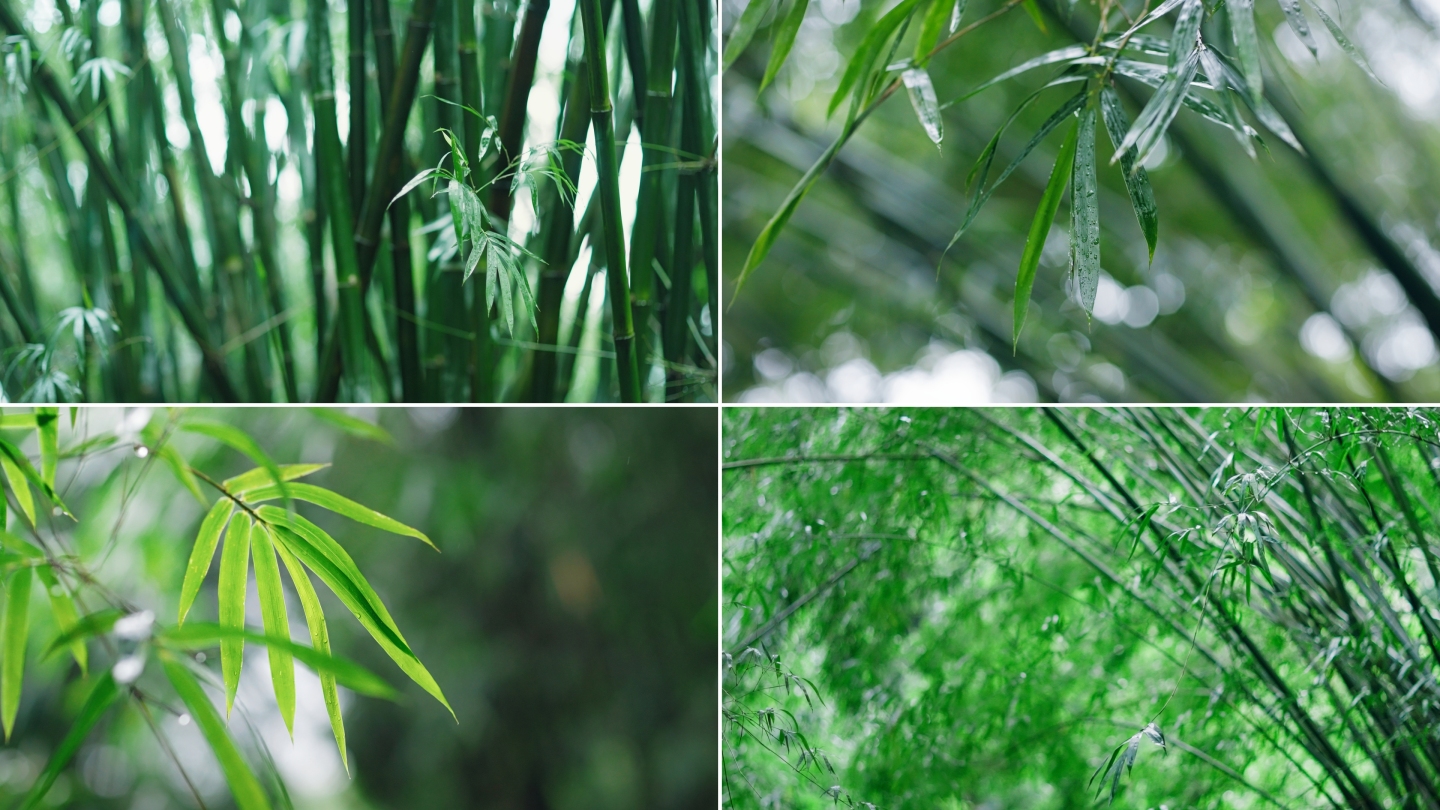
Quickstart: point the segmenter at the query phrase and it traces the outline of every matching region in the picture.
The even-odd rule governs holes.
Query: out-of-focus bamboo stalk
[[[621,401],[634,402],[641,400],[627,277],[619,194],[618,167],[608,77],[605,62],[605,38],[599,0],[580,0],[586,55],[589,72],[591,117],[597,158],[597,183],[595,194],[599,196],[602,216],[608,287],[613,311],[613,336]]]
[[[408,195],[394,201],[389,211],[393,282],[396,316],[394,323],[397,359],[400,373],[402,398],[408,402],[424,401],[422,370],[416,320],[414,273],[411,254],[410,233],[411,208]],[[383,90],[394,85],[395,63],[393,30],[389,0],[372,0],[371,6],[376,68],[381,120],[388,115],[389,94]]]

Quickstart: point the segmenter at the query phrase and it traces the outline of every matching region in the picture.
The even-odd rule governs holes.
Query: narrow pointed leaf
[[[289,573],[304,612],[313,648],[318,652],[329,655],[331,651],[327,624],[318,596],[305,569],[283,543],[276,542],[274,546]],[[324,701],[343,766],[349,773],[343,719],[340,709],[335,673],[326,671],[318,671]]]
[[[61,772],[78,751],[94,727],[121,695],[111,674],[108,670],[96,681],[73,724],[51,756],[44,769],[37,778],[20,806],[20,810],[31,810],[41,803]]]
[[[219,573],[218,593],[220,625],[241,631],[244,627],[251,521],[246,515],[231,521],[225,534]],[[225,689],[227,717],[232,708],[243,663],[243,639],[226,640],[221,646],[221,666]]]
[[[923,67],[929,59],[931,52],[937,44],[946,24],[957,7],[956,0],[932,0],[924,16],[917,37],[914,51],[913,62],[918,66]]]
[[[244,432],[230,425],[212,422],[189,421],[182,426],[183,430],[208,436],[245,455],[269,472],[272,480],[284,490],[284,479],[279,467],[254,439]]]
[[[1226,73],[1217,55],[1209,48],[1202,46],[1200,50],[1201,65],[1207,77],[1214,88],[1220,101],[1220,111],[1226,124],[1234,133],[1242,146],[1251,158],[1257,157],[1251,141],[1250,131],[1241,118],[1235,99],[1235,94],[1230,91]]]
[[[261,645],[283,653],[287,659],[297,660],[317,673],[330,675],[347,687],[358,693],[392,700],[398,697],[397,691],[377,675],[356,663],[310,646],[305,646],[283,636],[224,627],[217,624],[196,622],[181,628],[166,629],[156,637],[166,647],[187,650],[213,648],[231,639]]]
[[[251,533],[255,574],[265,634],[269,637],[289,639],[289,625],[279,568],[268,528],[258,524]],[[292,655],[284,649],[283,645],[271,644],[267,648],[271,677],[278,708],[293,739],[293,728],[295,705],[294,665]]]
[[[1168,72],[1174,74],[1187,56],[1193,51],[1199,38],[1200,28],[1204,13],[1204,0],[1185,0],[1173,29],[1168,58]]]
[[[1260,60],[1258,37],[1254,19],[1253,0],[1227,0],[1226,7],[1237,55],[1245,81],[1245,86],[1252,102],[1263,97],[1263,77]]]
[[[1084,45],[1074,45],[1052,51],[1033,58],[986,81],[969,91],[950,104],[965,100],[994,85],[1039,67],[1052,64],[1072,61],[1085,57],[1090,53]]]
[[[36,408],[37,436],[41,458],[41,477],[52,490],[55,485],[55,477],[59,453],[58,448],[58,430],[59,416],[58,407]]]
[[[64,635],[75,629],[79,623],[78,611],[70,595],[62,588],[50,566],[44,565],[34,568],[50,601],[53,616],[60,633]],[[72,656],[81,669],[82,676],[88,674],[88,650],[83,640],[77,640],[69,644]]]
[[[1078,123],[1072,128],[1064,141],[1039,205],[1034,216],[1023,252],[1016,283],[1013,319],[1013,344],[1018,348],[1018,342],[1027,313],[1039,261],[1053,221],[1070,178],[1075,153]]]
[[[3,469],[6,479],[24,516],[32,527],[36,525],[35,506],[26,478],[17,464],[7,455],[0,455],[0,469]]]
[[[165,462],[173,474],[200,503],[205,504],[207,500],[188,464],[173,445],[167,443],[154,450],[161,460]]]
[[[1182,105],[1198,67],[1200,54],[1193,50],[1175,72],[1170,73],[1150,100],[1122,142],[1118,155],[1134,147],[1137,155],[1136,162],[1143,165],[1168,128]]]
[[[263,467],[259,467],[223,481],[222,486],[233,495],[241,495],[261,487],[273,486],[274,482],[269,470]],[[279,469],[282,479],[287,482],[299,479],[329,466],[328,462],[317,464],[294,464],[280,465]]]
[[[901,2],[883,16],[870,28],[856,52],[852,57],[829,104],[827,115],[832,115],[853,90],[858,93],[863,93],[868,84],[871,69],[885,44],[902,23],[916,8],[920,0],[901,0]]]
[[[1318,45],[1310,29],[1299,0],[1279,0],[1280,5],[1285,14],[1289,26],[1305,46],[1311,51],[1312,55],[1318,56]]]
[[[394,444],[393,438],[384,428],[372,423],[334,408],[317,407],[309,409],[310,413],[314,416],[333,425],[354,436],[371,440],[383,444]]]
[[[1333,37],[1347,55],[1374,81],[1382,84],[1369,65],[1362,52],[1358,49],[1332,17],[1328,14],[1317,3],[1309,2],[1310,6],[1320,18]]]
[[[1072,192],[1070,247],[1071,251],[1071,271],[1077,300],[1088,314],[1093,311],[1100,270],[1100,241],[1098,199],[1098,186],[1095,151],[1097,110],[1095,104],[1089,104],[1079,115],[1078,132],[1071,184]]]
[[[929,73],[925,69],[914,68],[904,71],[902,78],[914,109],[929,138],[938,146],[943,138],[943,125],[934,88]]]
[[[25,480],[43,493],[65,515],[73,517],[53,487],[44,480],[31,463],[27,456],[18,449],[15,445],[4,438],[0,438],[0,466],[4,467],[7,479],[11,479],[12,487],[16,481]],[[28,490],[24,496],[33,506],[33,501]],[[16,487],[17,498],[21,496],[18,491],[24,487]],[[33,514],[30,522],[34,525]]]
[[[47,658],[60,650],[78,643],[83,644],[86,639],[105,634],[111,631],[118,620],[126,615],[125,611],[113,608],[107,608],[88,614],[76,622],[73,627],[59,635],[49,646],[40,658]]]
[[[32,567],[23,567],[18,569],[12,577],[8,587],[3,627],[3,659],[0,663],[0,717],[3,721],[6,742],[10,739],[21,695],[29,627],[29,606],[32,578]]]
[[[178,623],[183,624],[210,567],[222,532],[233,511],[233,501],[223,498],[214,504],[203,519],[186,568],[179,599]]]
[[[774,4],[775,0],[750,0],[732,32],[729,40],[726,45],[722,62],[722,72],[726,71],[747,47],[767,13]]]
[[[1149,262],[1153,262],[1158,235],[1158,211],[1152,187],[1145,168],[1135,165],[1135,151],[1131,149],[1121,154],[1120,163],[1128,194],[1148,247]],[[1117,149],[1130,125],[1130,123],[1118,95],[1112,87],[1105,87],[1101,93],[1101,114],[1111,142]]]
[[[290,497],[312,503],[360,523],[384,530],[392,533],[416,538],[439,551],[424,533],[331,491],[317,486],[301,483],[290,484]],[[282,497],[274,487],[263,487],[248,493],[246,501],[257,503]]]
[[[227,732],[224,723],[198,681],[182,661],[171,654],[161,653],[161,661],[165,672],[219,761],[237,807],[241,810],[269,810],[270,804],[261,785]]]
[[[1041,33],[1048,33],[1044,20],[1036,0],[1023,0],[1022,4],[1025,10]]]
[[[790,10],[779,26],[774,36],[774,44],[759,88],[762,92],[775,77],[787,58],[793,46],[796,36],[805,16],[809,0],[793,0]]]
[[[439,169],[429,168],[420,172],[403,186],[394,196],[387,205],[387,211],[389,206],[393,206],[394,202],[404,196],[427,179],[439,173]]]

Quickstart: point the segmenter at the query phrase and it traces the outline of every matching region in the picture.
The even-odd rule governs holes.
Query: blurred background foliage
[[[1134,770],[1120,777],[1116,808],[1436,807],[1440,766],[1437,687],[1435,517],[1440,511],[1440,425],[1433,411],[1362,409],[849,409],[727,408],[722,429],[723,787],[726,807],[1081,808],[1104,804],[1116,774],[1104,772],[1109,756],[1135,742]],[[1163,749],[1144,731],[1154,721]]]
[[[329,462],[313,481],[427,532],[441,552],[301,506],[351,552],[449,698],[460,722],[406,679],[327,589],[322,592],[335,651],[375,671],[404,693],[398,704],[343,693],[352,779],[342,770],[314,674],[298,667],[295,735],[290,741],[271,694],[264,651],[250,646],[230,729],[264,777],[279,774],[295,807],[697,808],[713,806],[715,793],[715,419],[713,411],[429,409],[352,411],[392,433],[390,445],[355,435],[298,408],[209,411],[204,416],[246,429],[279,462]],[[73,428],[62,410],[61,451],[99,440],[60,463],[57,488],[81,522],[57,527],[106,586],[173,624],[181,576],[203,510],[163,466],[134,452],[149,409],[82,408]],[[126,707],[103,722],[48,797],[50,805],[119,808],[194,807],[183,780],[137,712]],[[22,794],[68,727],[85,693],[73,661],[56,655],[31,665],[13,743],[0,752],[0,795]],[[231,799],[214,759],[193,724],[181,725],[172,713],[159,723],[209,808],[229,807]],[[254,466],[250,461],[204,437],[177,434],[172,440],[192,465],[218,479]],[[215,575],[211,572],[191,617],[213,622]],[[289,593],[292,634],[308,639],[298,604]],[[38,624],[31,635],[32,654],[49,644],[54,632]],[[261,624],[252,581],[248,625]]]
[[[936,149],[901,92],[868,119],[799,208],[770,254],[727,309],[723,358],[726,400],[971,402],[1002,401],[1426,401],[1440,391],[1437,361],[1440,201],[1436,194],[1440,72],[1436,60],[1440,7],[1429,0],[1368,0],[1324,7],[1353,40],[1383,85],[1366,76],[1309,13],[1318,59],[1287,26],[1278,2],[1255,2],[1268,95],[1307,150],[1301,154],[1260,126],[1266,148],[1252,161],[1228,132],[1184,109],[1147,165],[1160,209],[1159,246],[1151,266],[1118,170],[1102,146],[1099,175],[1103,271],[1092,319],[1066,297],[1068,201],[1049,236],[1019,351],[1011,351],[1011,303],[1022,246],[1063,134],[1053,134],[998,191],[936,273],[942,252],[965,214],[967,173],[986,143],[1019,102],[1059,71],[1041,68],[943,110],[944,142]],[[817,0],[809,5],[790,56],[771,86],[756,94],[784,3],[772,10],[749,48],[724,75],[724,268],[728,297],[753,241],[786,194],[840,131],[844,109],[827,121],[825,107],[866,30],[893,3]],[[928,67],[941,106],[1028,58],[1093,37],[1096,4],[1041,1],[1043,32],[1018,5],[936,55]],[[1024,113],[1000,142],[997,162],[1008,163],[1069,91],[1061,87]],[[1151,89],[1125,80],[1118,85],[1132,121]],[[1202,31],[1207,45],[1232,50],[1219,13]],[[976,0],[964,12],[967,25],[1002,7],[1001,2]],[[726,0],[722,30],[731,32],[746,2]],[[908,56],[917,22],[895,56]],[[1169,21],[1146,30],[1168,38]],[[1142,3],[1124,2],[1132,18]]]

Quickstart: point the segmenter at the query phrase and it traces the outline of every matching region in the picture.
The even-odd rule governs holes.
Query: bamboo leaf
[[[1176,71],[1170,72],[1125,137],[1112,162],[1118,161],[1118,156],[1134,147],[1137,155],[1136,163],[1143,165],[1170,125],[1183,102],[1198,68],[1199,60],[1198,51],[1192,51]]]
[[[732,32],[724,52],[721,71],[726,72],[749,44],[767,13],[776,0],[750,0]]]
[[[233,503],[228,499],[222,498],[213,505],[202,521],[185,571],[179,600],[178,623],[183,624],[213,560],[220,536],[233,511]]]
[[[905,70],[902,77],[912,104],[921,123],[932,142],[939,146],[943,137],[943,124],[931,78],[926,70],[918,68]]]
[[[78,643],[82,644],[87,639],[110,632],[118,620],[126,615],[125,611],[113,608],[107,608],[88,614],[76,622],[72,628],[58,636],[49,646],[41,657],[42,660],[67,647],[71,647]]]
[[[390,434],[384,429],[377,425],[334,408],[310,408],[310,414],[339,428],[345,432],[360,438],[368,439],[382,444],[393,445],[394,441]]]
[[[165,672],[218,759],[237,807],[241,810],[269,810],[270,804],[259,782],[243,758],[238,748],[230,738],[218,713],[196,678],[182,661],[171,654],[162,652],[160,656]]]
[[[952,13],[959,10],[962,4],[956,0],[932,0],[924,17],[917,36],[913,59],[915,66],[924,68],[931,54],[937,44],[947,22],[954,16]]]
[[[903,0],[884,15],[870,28],[856,52],[852,57],[830,101],[826,116],[833,115],[838,106],[853,92],[864,93],[871,70],[882,49],[891,36],[916,8],[920,0]]]
[[[238,630],[244,629],[248,564],[250,545],[251,521],[247,515],[231,521],[225,534],[219,573],[218,593],[220,625]],[[232,708],[243,663],[243,639],[226,640],[221,646],[221,666],[225,689],[227,717]]]
[[[285,489],[284,478],[279,467],[267,453],[249,435],[235,427],[221,423],[189,421],[182,426],[182,430],[208,436],[240,452],[265,469],[270,475],[272,480],[280,486],[283,495]]]
[[[301,564],[283,543],[276,542],[274,546],[289,573],[305,615],[313,649],[328,656],[331,651],[327,625],[320,602],[308,575]],[[342,763],[348,773],[348,759],[343,722],[336,685],[336,675],[332,672],[317,670],[321,682],[322,694]]]
[[[206,504],[207,500],[200,488],[197,480],[186,461],[175,447],[167,442],[154,450],[160,458],[168,466],[172,473],[201,504]]]
[[[10,740],[21,695],[29,627],[29,606],[32,578],[32,567],[22,567],[15,572],[8,585],[3,631],[3,659],[0,663],[0,717],[2,715],[6,742]]]
[[[242,495],[258,488],[273,485],[273,479],[268,469],[261,466],[221,482],[226,491],[233,495]],[[288,464],[279,466],[282,479],[287,482],[298,479],[330,466],[327,462],[316,464]]]
[[[165,647],[182,650],[194,650],[212,648],[229,641],[240,641],[261,645],[284,655],[286,660],[295,659],[319,674],[332,676],[340,683],[360,694],[393,700],[399,696],[395,689],[377,675],[357,663],[310,646],[302,645],[280,635],[228,628],[217,624],[196,622],[181,628],[168,629],[156,635],[157,641]]]
[[[447,176],[444,171],[436,168],[427,168],[419,173],[405,184],[401,188],[394,196],[387,205],[387,209],[404,196],[427,179],[436,176]]]
[[[36,525],[36,519],[34,501],[25,476],[17,464],[7,455],[0,454],[0,466],[22,512],[32,527]]]
[[[1075,155],[1078,127],[1078,121],[1071,128],[1060,150],[1030,228],[1017,275],[1013,319],[1013,344],[1018,350],[1018,342],[1028,310],[1034,280],[1046,240],[1070,177]]]
[[[1174,27],[1167,59],[1168,73],[1176,74],[1184,59],[1195,49],[1199,39],[1200,27],[1204,14],[1204,0],[1185,0]]]
[[[94,727],[121,695],[110,672],[106,671],[92,688],[76,719],[52,755],[20,805],[20,810],[31,810],[41,803],[63,769],[78,751]]]
[[[1284,12],[1290,27],[1304,45],[1318,58],[1318,45],[1310,29],[1299,0],[1279,0],[1279,4]]]
[[[359,523],[399,535],[403,535],[420,540],[433,549],[440,551],[424,532],[410,528],[392,517],[384,516],[367,506],[361,506],[341,494],[309,484],[291,484],[291,497],[309,502]],[[274,486],[251,491],[245,499],[252,503],[260,503],[280,497]]]
[[[1081,45],[1073,45],[1051,51],[1026,61],[980,84],[954,101],[947,103],[947,106],[967,99],[994,85],[1039,67],[1081,59],[1089,55],[1088,47]]]
[[[1363,54],[1348,37],[1340,26],[1316,2],[1309,2],[1310,7],[1315,11],[1338,44],[1347,55],[1376,83],[1382,84],[1369,65]]]
[[[1263,97],[1263,76],[1261,68],[1258,39],[1254,17],[1253,0],[1227,0],[1227,12],[1238,59],[1245,79],[1245,85],[1252,103]]]
[[[79,623],[78,612],[72,598],[61,586],[49,564],[34,568],[49,599],[54,619],[59,630],[64,635],[74,630]],[[82,676],[88,674],[88,650],[83,641],[77,640],[69,644],[72,656],[81,669]]]
[[[53,487],[45,481],[32,465],[27,456],[8,440],[0,437],[0,466],[5,467],[7,479],[11,479],[12,487],[16,481],[27,481],[42,492],[47,498],[67,516],[73,517]],[[25,489],[22,485],[16,488],[17,499],[21,497],[20,491]],[[26,489],[24,496],[33,506],[30,493]],[[30,523],[34,525],[33,512]]]
[[[279,569],[268,527],[259,524],[251,533],[257,590],[266,637],[289,639],[289,623]],[[273,688],[280,713],[293,740],[293,726],[295,706],[294,665],[292,655],[282,645],[270,644],[267,648]]]
[[[49,487],[54,488],[58,454],[58,431],[59,415],[58,408],[50,407],[36,408],[37,436],[41,458],[41,477]]]
[[[1132,148],[1120,155],[1121,168],[1128,194],[1148,247],[1148,260],[1153,263],[1154,253],[1158,237],[1158,212],[1154,195],[1146,170],[1141,166],[1135,166],[1135,153]],[[1113,88],[1107,86],[1101,90],[1101,112],[1108,136],[1117,150],[1130,124],[1118,95]]]
[[[1098,199],[1098,186],[1095,151],[1097,110],[1095,104],[1090,104],[1080,113],[1072,182],[1072,212],[1070,242],[1072,279],[1077,300],[1088,314],[1093,311],[1100,270],[1100,241]]]
[[[1238,140],[1251,158],[1255,158],[1256,154],[1250,136],[1250,131],[1241,118],[1235,100],[1235,96],[1230,90],[1226,75],[1218,56],[1210,49],[1202,45],[1200,49],[1201,66],[1220,99],[1220,110],[1224,122],[1235,134]]]
[[[1042,34],[1048,34],[1048,30],[1036,0],[1023,0],[1022,5],[1034,24]]]
[[[799,29],[804,19],[809,0],[793,0],[790,10],[775,33],[774,42],[764,75],[757,92],[762,92],[774,78],[790,53]]]

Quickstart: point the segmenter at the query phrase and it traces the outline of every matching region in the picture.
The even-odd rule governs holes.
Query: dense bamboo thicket
[[[733,807],[1087,807],[1099,803],[1128,807],[1434,808],[1440,779],[1440,579],[1435,523],[1440,511],[1440,422],[1433,411],[1253,408],[1197,410],[728,410],[724,428],[724,796]]]
[[[1433,81],[1440,17],[1428,2],[1303,0],[727,0],[725,8],[725,278],[733,295],[724,332],[727,400],[947,404],[1019,401],[1234,402],[1432,401],[1440,389],[1437,199],[1440,99]]]
[[[0,8],[4,71],[0,108],[0,397],[15,401],[663,401],[715,398],[716,161],[714,9],[706,2],[616,0],[412,0],[308,0],[6,0]]]

